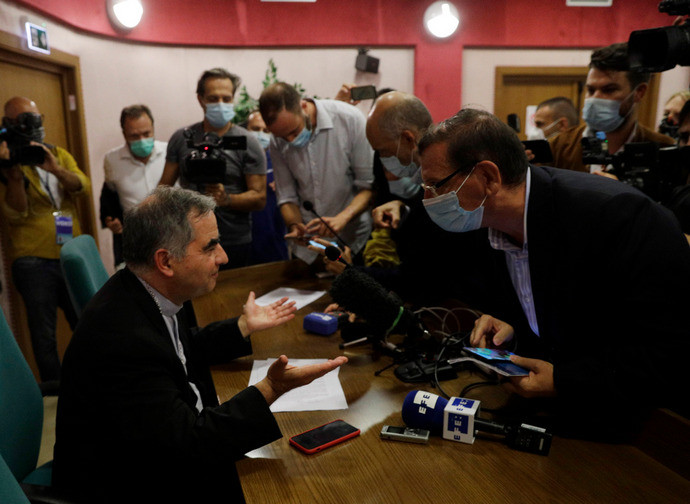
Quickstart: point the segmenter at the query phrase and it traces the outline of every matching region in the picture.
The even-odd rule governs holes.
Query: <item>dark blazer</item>
[[[282,437],[263,395],[253,386],[246,389],[219,406],[209,367],[251,353],[251,344],[243,338],[234,319],[214,323],[197,332],[188,330],[185,311],[178,312],[180,335],[187,359],[188,377],[175,351],[165,324],[154,301],[138,279],[126,268],[113,276],[88,304],[64,356],[58,407],[53,479],[55,485],[71,491],[80,491],[87,502],[119,501],[164,502],[212,502],[222,497],[225,502],[244,502],[234,463],[245,453]],[[187,380],[192,381],[200,391],[204,407],[200,414],[195,408],[196,397]]]
[[[538,337],[530,330],[507,271],[504,254],[489,247],[487,229],[465,234],[463,244],[456,247],[456,293],[469,304],[516,326],[517,354],[549,360],[554,363],[554,381],[560,398],[556,401],[563,433],[611,438],[630,433],[650,408],[675,405],[680,399],[674,387],[685,380],[684,372],[690,347],[687,318],[690,301],[690,249],[675,220],[668,210],[625,184],[594,175],[559,169],[531,166],[531,189],[527,211],[527,235],[531,281],[539,332]]]

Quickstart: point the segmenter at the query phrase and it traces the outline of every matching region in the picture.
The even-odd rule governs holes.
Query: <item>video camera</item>
[[[645,72],[661,72],[673,68],[677,65],[690,66],[690,25],[686,22],[682,25],[634,31],[629,36],[628,47],[631,70]],[[690,15],[690,0],[662,0],[658,6],[659,12],[677,16]]]
[[[612,165],[611,171],[619,180],[635,187],[656,201],[664,203],[669,199],[674,188],[685,184],[690,170],[690,147],[661,147],[653,142],[638,142],[625,144],[622,152],[614,154],[608,153],[605,137],[582,137],[583,164],[599,164],[605,166]]]
[[[45,151],[41,146],[31,145],[31,141],[39,142],[43,142],[44,129],[42,125],[42,119],[40,115],[32,112],[26,112],[18,115],[14,121],[4,117],[2,121],[2,126],[0,129],[0,142],[6,141],[10,152],[10,160],[0,160],[0,166],[5,167],[13,166],[17,164],[24,165],[39,165],[44,163],[45,159]]]
[[[184,132],[188,148],[194,149],[186,155],[184,159],[183,175],[189,182],[199,184],[209,184],[226,183],[226,162],[229,158],[225,150],[247,150],[247,138],[243,136],[227,136],[219,137],[215,132],[206,132],[199,143],[195,143],[192,129],[186,128]]]

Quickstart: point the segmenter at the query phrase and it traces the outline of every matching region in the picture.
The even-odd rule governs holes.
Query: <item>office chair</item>
[[[1,456],[0,459],[0,501],[4,504],[29,504],[30,502],[22,490],[19,484],[11,471]]]
[[[0,459],[0,502],[5,503],[23,502],[40,503],[66,503],[70,501],[52,488],[52,461],[36,468],[40,449],[43,425],[43,401],[40,389],[14,337],[1,309],[0,310]],[[15,484],[29,500],[13,500],[9,499],[15,494]],[[4,465],[14,480],[14,485],[7,481]]]
[[[93,237],[89,235],[79,235],[62,246],[60,257],[61,266],[68,290],[76,313],[80,316],[89,300],[103,285],[108,280],[109,276],[101,259]]]

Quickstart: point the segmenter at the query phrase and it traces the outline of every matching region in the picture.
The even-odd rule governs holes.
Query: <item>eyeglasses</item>
[[[428,184],[420,184],[423,190],[428,191],[435,197],[439,196],[437,191],[459,173],[465,169],[464,167],[460,167],[452,173],[446,177],[439,181],[434,184],[426,185]]]

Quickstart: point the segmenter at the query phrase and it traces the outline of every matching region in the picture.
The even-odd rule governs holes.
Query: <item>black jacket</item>
[[[243,338],[234,319],[214,323],[195,333],[189,330],[184,310],[178,313],[180,336],[187,359],[188,378],[174,348],[166,326],[154,301],[137,278],[127,268],[113,276],[88,304],[65,354],[58,407],[53,479],[56,486],[82,495],[87,502],[181,502],[190,498],[192,502],[209,502],[222,498],[227,502],[243,502],[244,498],[234,464],[245,453],[279,438],[281,434],[265,400],[255,387],[247,388],[225,403],[218,404],[209,366],[251,353],[251,344]],[[200,391],[204,407],[200,414],[195,408],[196,397],[187,380],[192,381]]]

